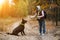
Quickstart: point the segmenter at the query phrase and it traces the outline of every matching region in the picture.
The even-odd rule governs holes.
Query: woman
[[[37,17],[37,20],[39,24],[39,30],[41,35],[44,35],[46,32],[45,23],[44,12],[39,5],[37,6],[36,7],[36,12],[34,16],[32,16],[32,18],[35,17]]]

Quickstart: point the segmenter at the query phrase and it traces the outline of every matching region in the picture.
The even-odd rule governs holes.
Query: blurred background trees
[[[47,12],[47,19],[49,20],[53,20],[51,21],[56,22],[56,26],[57,26],[59,21],[60,21],[60,0],[35,0],[30,3],[33,5],[31,5],[33,9],[36,5],[40,4],[41,8]],[[32,11],[32,13],[33,13],[33,12]]]
[[[59,19],[60,15],[60,0],[5,0],[4,4],[0,5],[0,17],[6,18],[9,17],[24,17],[28,15],[32,15],[33,13],[33,9],[35,9],[36,5],[40,4],[41,8],[47,12],[48,16],[47,20],[48,19],[51,20],[56,21],[56,23],[57,23],[58,20],[59,22],[60,18]],[[56,25],[57,25],[57,24],[56,24]]]
[[[11,1],[5,0],[4,4],[0,5],[0,8],[1,8],[0,11],[0,17],[17,17],[26,16],[28,13],[28,1],[26,0],[12,0],[14,1],[9,0]],[[2,9],[1,7],[2,6]]]

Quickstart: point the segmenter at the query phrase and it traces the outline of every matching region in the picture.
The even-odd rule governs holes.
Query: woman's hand
[[[35,17],[36,16],[30,16],[31,19]]]

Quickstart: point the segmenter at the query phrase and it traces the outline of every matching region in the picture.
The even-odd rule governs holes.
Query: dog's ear
[[[22,20],[24,20],[23,17]]]

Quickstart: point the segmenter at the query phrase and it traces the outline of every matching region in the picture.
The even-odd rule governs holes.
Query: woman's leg
[[[43,29],[43,33],[45,33],[46,32],[45,21],[44,19],[42,22]]]
[[[42,35],[42,23],[43,22],[39,21],[39,30]]]

